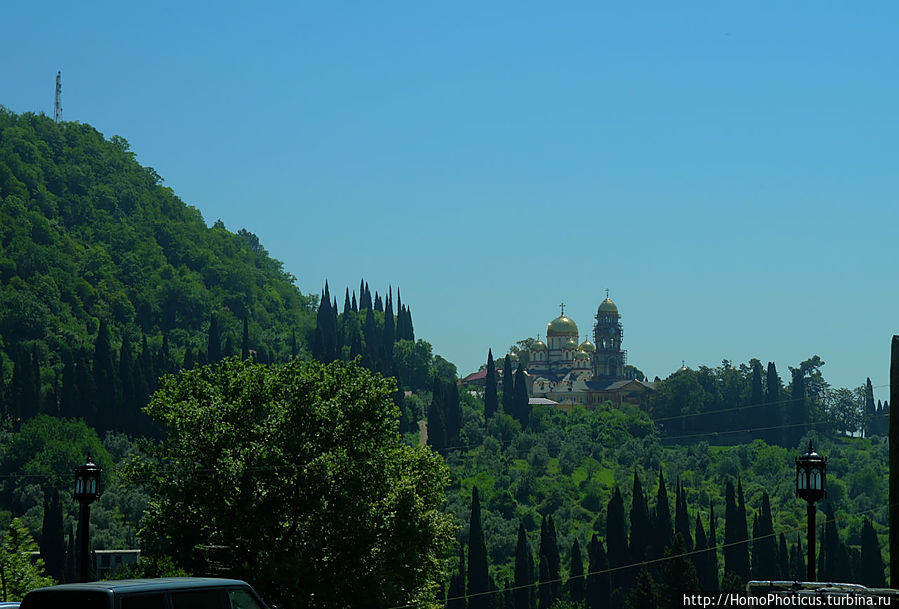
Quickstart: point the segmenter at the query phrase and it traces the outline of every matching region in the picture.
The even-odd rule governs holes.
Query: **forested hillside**
[[[632,599],[649,590],[680,603],[682,590],[738,589],[749,579],[805,579],[805,503],[795,497],[795,458],[813,438],[815,449],[828,457],[828,499],[819,503],[819,534],[818,571],[823,579],[881,585],[889,568],[882,559],[888,531],[888,483],[887,441],[872,401],[870,383],[854,391],[829,388],[820,371],[823,362],[815,357],[798,367],[788,392],[782,386],[772,363],[768,388],[761,383],[757,359],[744,366],[683,370],[660,382],[649,411],[627,404],[618,409],[607,403],[593,410],[577,406],[570,412],[534,404],[523,418],[514,407],[517,379],[509,400],[490,398],[499,405],[487,406],[489,391],[466,391],[433,397],[429,411],[429,442],[444,455],[453,475],[446,509],[454,514],[461,533],[447,573],[448,598],[453,599],[480,590],[496,590],[495,596],[523,608],[548,607],[559,598],[589,607],[623,606]],[[734,445],[731,423],[723,415],[760,430],[754,438]],[[430,426],[445,420],[445,437],[431,440]],[[800,421],[788,416],[811,402],[811,415]],[[687,562],[665,558],[717,546],[717,550],[692,554]],[[638,564],[659,560],[640,578]],[[518,601],[504,587],[530,592]],[[815,387],[799,405],[803,384]],[[767,419],[752,418],[767,406]],[[722,397],[722,387],[731,387],[733,396]],[[599,570],[604,577],[582,577]]]
[[[209,228],[198,210],[181,201],[152,168],[138,165],[124,137],[106,138],[90,125],[71,122],[56,123],[48,117],[29,113],[18,115],[0,107],[0,409],[10,419],[25,419],[38,413],[84,417],[94,426],[143,431],[130,417],[145,402],[160,373],[252,349],[259,361],[280,361],[305,350],[311,338],[316,298],[302,294],[280,262],[271,258],[252,232],[231,232],[219,221]],[[115,402],[125,414],[111,412]]]

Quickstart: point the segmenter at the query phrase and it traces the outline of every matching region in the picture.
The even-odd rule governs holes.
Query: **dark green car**
[[[26,595],[20,605],[20,609],[158,609],[268,609],[257,594],[246,582],[239,580],[211,578],[159,578],[150,579],[114,580],[60,585],[33,590]]]

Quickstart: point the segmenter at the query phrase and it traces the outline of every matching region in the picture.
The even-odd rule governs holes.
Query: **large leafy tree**
[[[151,495],[141,536],[150,553],[169,553],[177,563],[196,573],[209,571],[208,558],[224,562],[233,574],[251,581],[272,601],[284,607],[387,607],[414,603],[433,604],[445,553],[454,536],[450,518],[439,512],[448,478],[446,467],[429,449],[404,445],[397,431],[398,412],[392,400],[393,382],[353,364],[292,361],[275,368],[233,358],[166,378],[146,411],[168,429],[166,439],[130,467],[130,477],[145,484]]]

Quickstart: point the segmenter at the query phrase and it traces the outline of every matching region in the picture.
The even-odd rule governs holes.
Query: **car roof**
[[[44,591],[109,591],[122,593],[129,592],[182,589],[189,589],[223,587],[249,587],[247,583],[241,580],[216,578],[180,577],[170,577],[167,578],[108,580],[90,582],[65,584],[38,589]]]

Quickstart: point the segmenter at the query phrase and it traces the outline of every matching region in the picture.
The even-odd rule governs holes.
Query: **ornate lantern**
[[[88,455],[87,462],[74,468],[75,480],[74,495],[74,499],[80,503],[91,503],[100,498],[99,482],[102,469],[91,461],[90,455]]]
[[[815,502],[826,497],[826,478],[827,458],[820,455],[813,450],[812,442],[810,439],[807,453],[795,458],[796,472],[795,484],[796,488],[796,495],[807,502],[807,530],[808,544],[807,575],[808,581],[815,581],[815,525],[816,513]]]
[[[796,471],[796,495],[800,498],[812,503],[827,497],[826,486],[826,476],[827,458],[820,455],[814,451],[810,439],[808,452],[799,457],[795,457]]]

